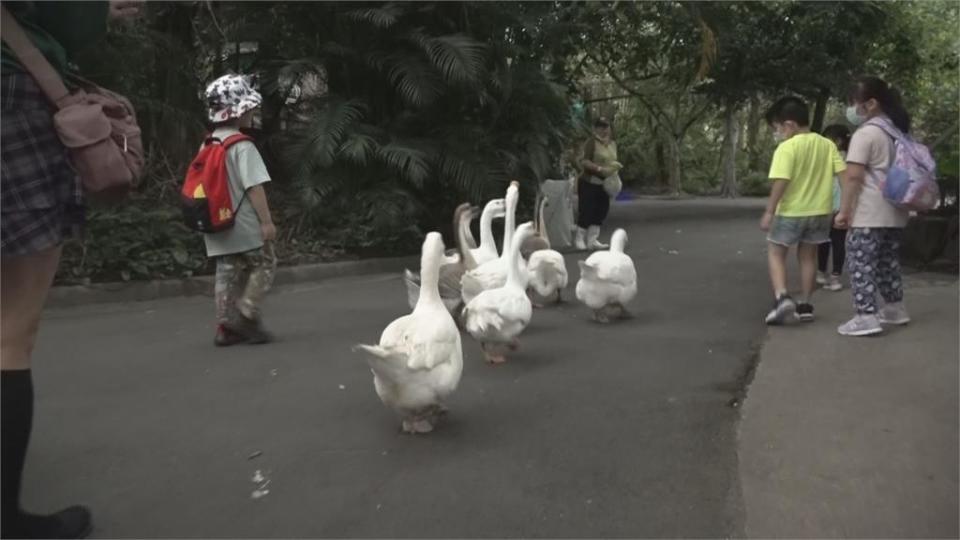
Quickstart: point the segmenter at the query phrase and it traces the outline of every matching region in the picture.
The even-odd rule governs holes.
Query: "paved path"
[[[908,275],[906,301],[914,322],[880,337],[850,339],[839,336],[834,329],[850,316],[850,292],[818,294],[820,321],[811,325],[793,325],[772,330],[742,412],[740,457],[748,536],[756,538],[957,538],[958,532],[958,348],[958,296],[956,275]]]
[[[430,436],[419,438],[398,434],[398,420],[377,401],[367,367],[349,348],[357,342],[375,342],[383,326],[406,310],[400,276],[386,275],[332,281],[279,291],[269,300],[268,319],[281,341],[268,347],[218,350],[211,347],[211,300],[196,298],[51,311],[45,321],[35,359],[38,403],[34,439],[28,461],[25,499],[29,507],[42,511],[79,500],[94,507],[100,537],[235,537],[646,536],[667,537],[738,536],[744,533],[736,448],[738,410],[728,405],[736,396],[756,342],[766,331],[759,321],[768,304],[762,237],[756,229],[757,202],[685,201],[616,205],[611,222],[627,228],[640,279],[633,320],[607,327],[589,323],[585,309],[573,303],[536,313],[519,353],[504,367],[484,366],[477,345],[465,339],[466,368],[448,423]],[[269,483],[264,497],[252,499],[258,469]],[[575,256],[567,260],[575,279]]]

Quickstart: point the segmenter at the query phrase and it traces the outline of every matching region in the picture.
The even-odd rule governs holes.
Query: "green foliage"
[[[139,24],[115,27],[104,42],[76,60],[87,77],[131,97],[139,113],[151,170],[134,205],[91,212],[85,248],[70,247],[60,280],[172,278],[208,270],[199,236],[180,226],[175,193],[205,128],[202,90],[215,75],[238,70],[258,75],[264,99],[258,142],[274,180],[268,194],[282,235],[277,249],[287,264],[343,256],[343,251],[368,255],[415,251],[426,230],[450,231],[452,208],[466,200],[477,203],[501,193],[509,180],[519,179],[527,205],[538,182],[554,174],[562,156],[570,156],[586,134],[570,105],[576,100],[613,117],[626,186],[638,192],[720,193],[724,147],[731,154],[742,195],[764,195],[769,188],[765,169],[774,145],[759,113],[783,93],[798,93],[817,105],[819,117],[842,120],[842,100],[853,76],[869,71],[898,85],[914,118],[916,136],[933,147],[945,189],[955,192],[960,158],[958,86],[958,4],[950,0],[903,1],[897,2],[336,2],[150,2]],[[725,145],[725,117],[741,128],[737,146]]]
[[[68,244],[58,281],[68,283],[91,279],[99,281],[124,281],[142,279],[186,277],[202,272],[207,263],[201,237],[183,225],[179,210],[168,208],[151,208],[145,205],[129,205],[121,208],[89,211],[84,242]]]

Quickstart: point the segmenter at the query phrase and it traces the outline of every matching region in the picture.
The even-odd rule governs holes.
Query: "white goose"
[[[522,242],[533,234],[533,224],[525,223],[518,228],[511,244],[503,249],[507,254],[508,278],[503,286],[482,291],[465,306],[464,319],[467,331],[480,343],[488,362],[498,364],[506,361],[505,353],[518,347],[518,336],[529,324],[532,314],[532,305],[525,291],[525,284],[520,274],[519,253]]]
[[[579,261],[581,275],[576,287],[576,297],[594,311],[593,317],[596,321],[606,323],[612,318],[621,318],[628,315],[625,306],[637,294],[637,276],[633,261],[624,251],[627,240],[627,233],[622,229],[618,229],[612,234],[610,251],[597,251],[590,255],[586,261]]]
[[[529,285],[540,297],[547,298],[555,294],[557,303],[562,302],[562,292],[568,283],[568,275],[563,254],[551,249],[542,211],[546,207],[548,199],[544,196],[538,204],[536,220],[537,226],[536,234],[528,241],[524,245],[532,250],[528,257],[527,264],[530,280]]]
[[[506,206],[505,199],[493,199],[486,204],[480,218],[480,243],[479,248],[474,244],[471,254],[478,265],[497,259],[499,256],[492,231],[492,221],[496,218],[504,217],[506,210]]]
[[[462,303],[460,282],[464,272],[477,266],[464,246],[465,222],[467,228],[474,215],[474,210],[467,202],[457,207],[454,214],[454,230],[457,236],[457,250],[448,251],[439,272],[439,288],[441,300],[451,314],[458,315]],[[407,292],[408,304],[412,310],[420,299],[420,276],[407,268],[404,272],[404,281]]]
[[[464,303],[468,303],[482,291],[502,287],[506,282],[507,278],[509,245],[511,246],[515,230],[516,208],[519,197],[519,183],[514,181],[508,187],[505,199],[504,249],[499,258],[491,260],[464,274],[461,281],[462,296]],[[529,275],[525,263],[521,266],[519,261],[514,261],[520,271],[521,279],[524,285],[529,281]]]
[[[431,231],[423,242],[420,273],[422,280],[419,299],[412,313],[394,320],[383,331],[378,345],[357,345],[353,350],[362,351],[374,375],[375,390],[383,403],[401,415],[403,431],[409,433],[425,433],[433,430],[436,423],[447,410],[442,401],[455,390],[461,377],[463,366],[461,338],[455,322],[441,300],[438,287],[440,268],[445,255],[441,234]]]

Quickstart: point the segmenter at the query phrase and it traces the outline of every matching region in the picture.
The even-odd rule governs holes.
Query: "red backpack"
[[[181,193],[181,204],[186,225],[194,230],[205,233],[214,233],[223,231],[233,227],[236,213],[243,199],[234,206],[229,187],[229,178],[226,160],[228,148],[238,142],[253,140],[248,136],[241,134],[235,134],[222,141],[211,136],[206,139],[202,148],[189,166]]]

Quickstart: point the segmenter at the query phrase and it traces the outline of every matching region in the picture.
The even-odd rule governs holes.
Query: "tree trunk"
[[[682,178],[681,149],[682,136],[671,135],[666,137],[667,142],[669,146],[669,195],[681,195]]]
[[[746,137],[746,149],[748,157],[748,167],[750,171],[756,171],[759,167],[759,152],[757,147],[760,125],[760,108],[759,99],[755,96],[751,96],[749,104]]]
[[[665,189],[669,187],[669,172],[667,164],[666,151],[663,141],[658,139],[655,145],[656,173],[656,179],[658,187]]]
[[[725,126],[724,155],[723,180],[720,193],[722,197],[730,198],[734,198],[738,196],[736,172],[736,159],[738,146],[739,130],[737,115],[737,107],[731,104],[726,107],[724,122]]]
[[[830,96],[829,88],[821,87],[817,96],[813,120],[810,130],[816,133],[820,133],[822,130],[825,117],[827,104]]]

